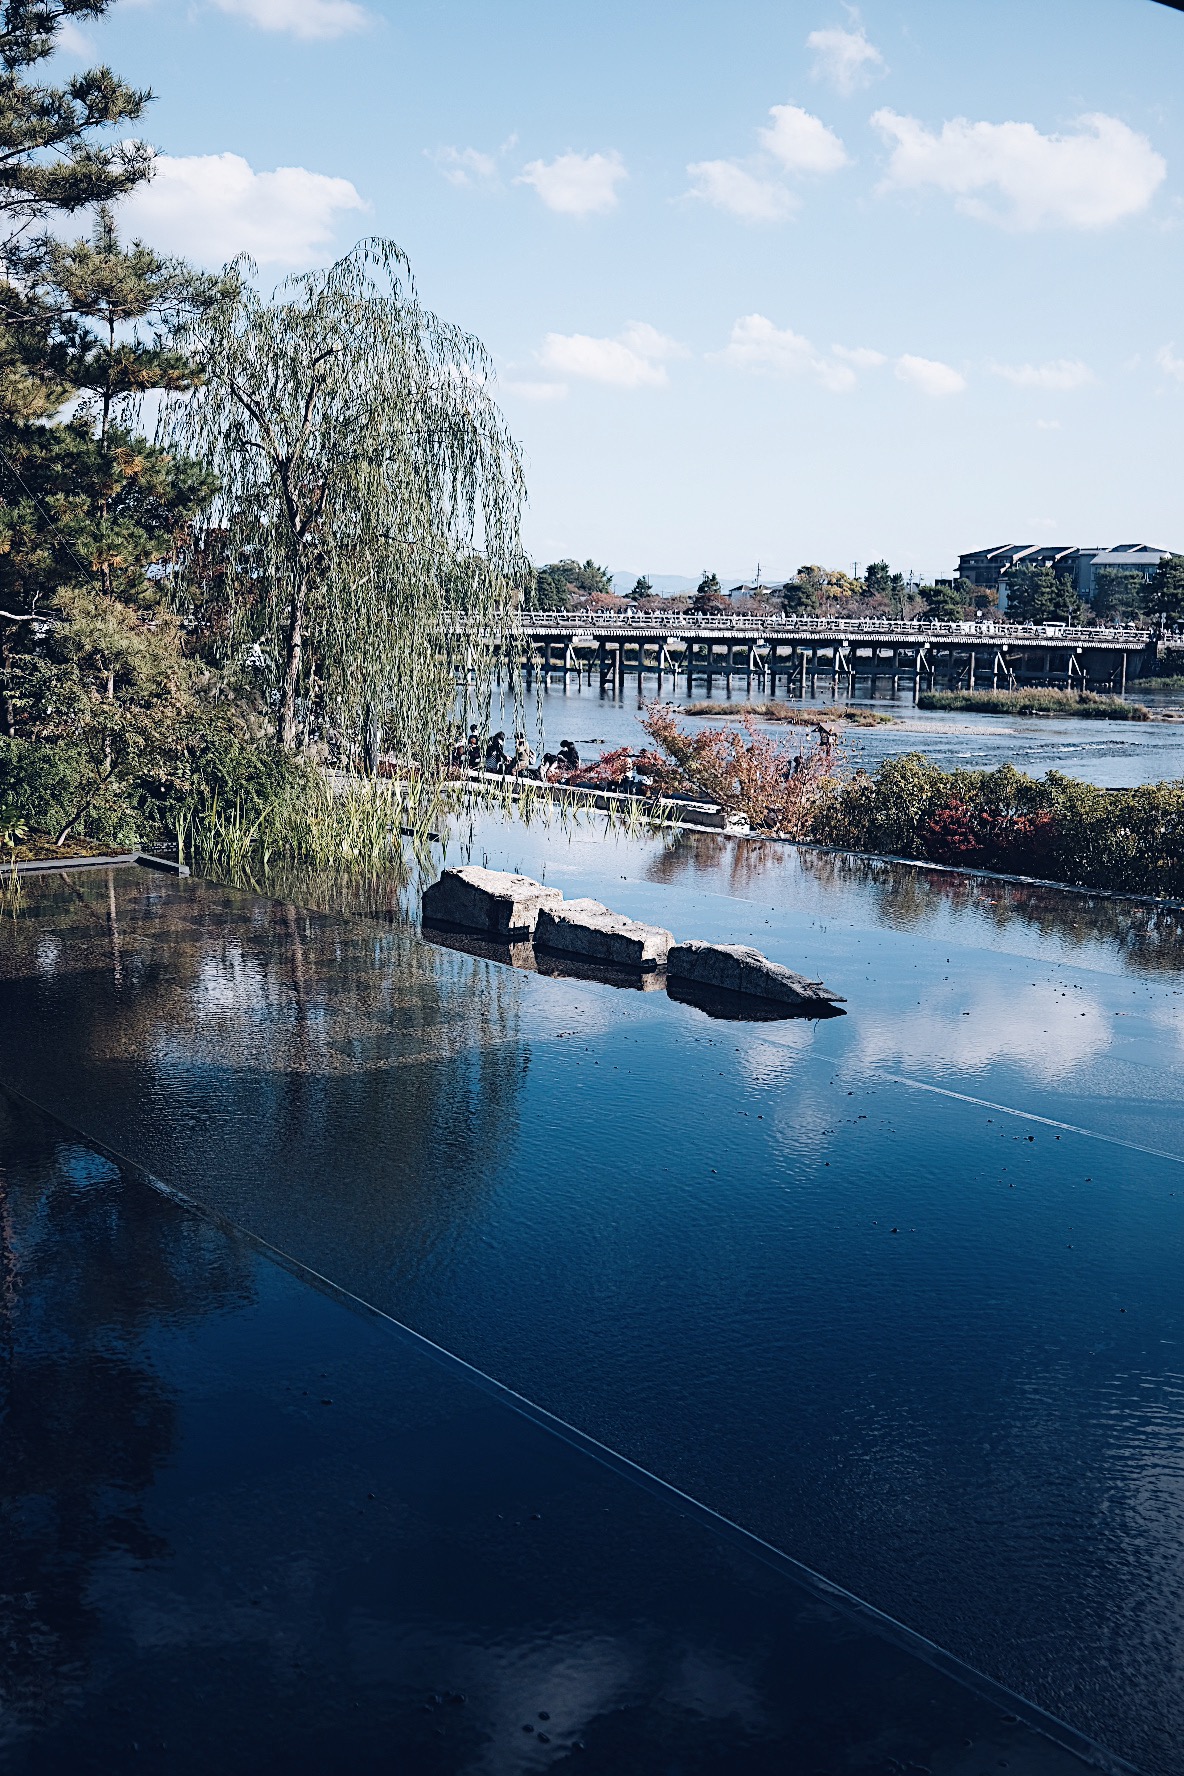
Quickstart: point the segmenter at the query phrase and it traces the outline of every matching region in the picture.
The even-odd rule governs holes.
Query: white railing
[[[911,642],[983,639],[984,643],[1036,642],[1061,646],[1120,646],[1125,649],[1145,647],[1154,639],[1153,632],[1131,626],[985,623],[949,623],[872,618],[866,620],[712,615],[626,612],[591,615],[529,613],[520,619],[519,631],[526,639],[599,639],[633,635],[648,638],[762,637],[817,639],[863,639],[885,645],[896,639]]]

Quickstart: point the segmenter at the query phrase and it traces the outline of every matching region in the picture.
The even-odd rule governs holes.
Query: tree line
[[[627,596],[617,595],[609,569],[589,560],[565,559],[541,566],[529,579],[523,603],[528,611],[607,610],[632,607],[720,614],[746,608],[777,610],[790,617],[821,616],[920,618],[942,622],[1000,619],[997,594],[963,579],[927,584],[913,582],[883,559],[870,563],[861,578],[815,564],[801,565],[792,579],[754,596],[728,597],[714,571],[704,569],[695,591],[659,599],[649,578],[640,576]],[[1171,628],[1184,621],[1184,555],[1165,556],[1150,579],[1130,569],[1099,568],[1092,600],[1083,599],[1071,574],[1056,572],[1049,563],[1013,568],[1006,578],[1006,620],[1027,623],[1108,623],[1149,622]]]

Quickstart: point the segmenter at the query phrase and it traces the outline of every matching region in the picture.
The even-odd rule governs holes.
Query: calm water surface
[[[701,836],[667,842],[487,820],[449,836],[448,856],[519,868],[692,936],[751,941],[847,995],[848,1016],[823,1023],[721,1023],[664,996],[544,976],[421,942],[393,906],[387,919],[320,913],[137,871],[30,882],[0,941],[0,1076],[94,1135],[1156,1772],[1184,1771],[1184,1289],[1184,926],[1177,914]]]

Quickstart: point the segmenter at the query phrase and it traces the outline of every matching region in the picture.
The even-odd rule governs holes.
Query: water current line
[[[1121,1147],[1137,1153],[1168,1160],[1174,1163],[1184,1163],[1184,1155],[1141,1145],[1113,1135],[1075,1125],[936,1085],[904,1077],[885,1074],[873,1074],[874,1078],[952,1099],[979,1107],[992,1109],[997,1112]]]

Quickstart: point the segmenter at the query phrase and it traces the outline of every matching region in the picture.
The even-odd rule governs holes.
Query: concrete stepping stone
[[[816,1006],[821,1008],[846,1001],[819,982],[807,979],[748,946],[692,941],[671,946],[667,958],[668,978],[673,981],[684,981],[716,991],[759,998],[799,1007]]]
[[[423,892],[422,915],[426,922],[481,932],[509,940],[530,936],[534,932],[540,909],[562,901],[561,891],[520,875],[473,866],[446,869],[438,880]]]
[[[540,907],[535,934],[535,946],[567,955],[633,970],[651,971],[663,967],[674,940],[670,931],[642,923],[613,912],[601,903],[592,899],[574,899]]]

